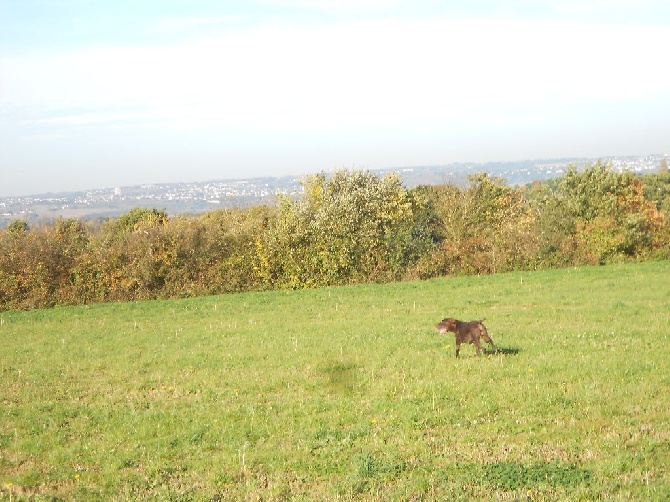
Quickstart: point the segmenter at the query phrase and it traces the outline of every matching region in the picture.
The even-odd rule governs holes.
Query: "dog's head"
[[[456,331],[456,325],[457,321],[453,318],[445,318],[435,325],[436,328],[440,334],[448,333],[449,331],[454,332]]]

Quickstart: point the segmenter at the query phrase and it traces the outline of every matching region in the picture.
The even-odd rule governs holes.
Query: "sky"
[[[182,182],[303,174],[340,169],[366,169],[570,157],[598,157],[670,153],[670,3],[665,0],[454,0],[113,0],[0,0],[0,197],[157,183]]]

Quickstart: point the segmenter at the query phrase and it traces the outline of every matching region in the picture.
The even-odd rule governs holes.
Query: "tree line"
[[[643,176],[612,170],[608,164],[597,163],[581,171],[572,166],[562,178],[511,188],[504,180],[483,174],[470,176],[467,188],[450,185],[405,188],[397,174],[380,177],[366,171],[344,171],[307,177],[303,182],[304,193],[299,199],[280,195],[276,204],[240,209],[217,210],[200,215],[170,217],[162,210],[137,208],[120,217],[97,223],[61,218],[52,223],[30,227],[19,219],[0,232],[0,310],[37,308],[49,306],[194,296],[259,290],[307,288],[358,283],[409,280],[459,274],[481,274],[622,261],[670,258],[670,174],[665,170]]]

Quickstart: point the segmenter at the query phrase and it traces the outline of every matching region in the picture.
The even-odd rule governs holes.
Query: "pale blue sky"
[[[670,5],[666,0],[460,1],[397,0],[253,0],[247,1],[181,0],[0,0],[0,196],[29,194],[152,183],[308,173],[341,168],[379,168],[459,162],[670,153]]]

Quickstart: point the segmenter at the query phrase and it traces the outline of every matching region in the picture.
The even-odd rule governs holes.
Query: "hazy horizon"
[[[292,178],[299,181],[310,175],[322,173],[329,175],[339,170],[368,170],[372,172],[396,172],[401,174],[425,170],[435,170],[442,169],[446,173],[457,174],[464,177],[471,171],[473,166],[484,168],[494,166],[493,172],[487,171],[494,176],[500,176],[499,171],[503,165],[508,165],[511,169],[521,170],[526,169],[529,163],[537,163],[537,180],[546,178],[546,169],[560,164],[573,165],[579,168],[602,161],[606,162],[613,161],[620,165],[614,166],[614,170],[624,168],[643,173],[650,167],[639,170],[639,160],[644,159],[648,162],[650,158],[657,157],[670,158],[670,154],[654,153],[648,155],[618,156],[605,156],[597,158],[564,156],[564,157],[514,160],[510,161],[458,162],[446,164],[394,166],[375,168],[338,168],[330,170],[319,170],[301,173],[294,173],[259,175],[254,175],[243,177],[226,177],[190,180],[186,179],[182,180],[166,181],[157,180],[125,185],[92,186],[79,189],[22,194],[0,195],[0,199],[8,199],[41,196],[68,194],[101,190],[130,189],[140,187],[158,187],[162,185],[200,185],[210,183],[248,181],[263,179],[277,179]],[[657,165],[653,169],[660,168],[660,158]],[[507,179],[503,173],[503,179]]]
[[[256,0],[245,2],[194,0],[91,2],[80,0],[7,0],[0,3],[0,197],[120,186],[307,174],[344,168],[367,169],[560,158],[597,158],[670,153],[670,69],[664,53],[670,38],[670,6],[661,0],[511,1],[444,2],[397,0]]]

